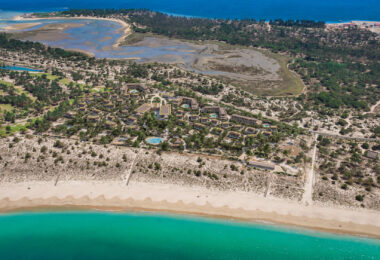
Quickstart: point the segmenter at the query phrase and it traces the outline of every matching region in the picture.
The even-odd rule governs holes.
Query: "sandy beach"
[[[44,207],[77,207],[98,210],[127,211],[157,211],[171,213],[179,213],[257,222],[266,222],[296,226],[332,232],[366,236],[380,238],[380,221],[378,212],[364,209],[333,208],[318,206],[306,206],[294,201],[261,197],[252,193],[227,191],[222,192],[198,187],[186,187],[170,184],[137,182],[131,181],[128,186],[122,181],[61,181],[55,187],[54,182],[39,182],[12,183],[0,183],[0,211],[7,212]]]

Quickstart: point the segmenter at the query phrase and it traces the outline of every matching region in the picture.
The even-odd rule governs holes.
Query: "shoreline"
[[[346,20],[342,21],[328,22],[325,22],[326,25],[339,25],[349,23],[353,22],[351,23],[380,23],[380,21],[372,20],[374,21],[366,20]]]
[[[84,50],[80,49],[75,49],[75,48],[73,49],[66,49],[67,51],[78,52],[86,55],[90,57],[95,57],[95,54],[94,54],[89,51]],[[60,48],[62,47],[58,47],[56,48]]]
[[[146,207],[130,207],[126,206],[98,205],[85,204],[81,205],[77,204],[63,204],[59,205],[41,204],[38,205],[19,207],[8,210],[0,209],[0,215],[23,213],[58,213],[63,212],[96,213],[101,213],[126,214],[130,213],[155,214],[166,216],[174,216],[194,218],[202,218],[210,220],[230,221],[238,223],[253,225],[261,225],[274,226],[294,230],[298,230],[310,232],[322,232],[331,235],[338,235],[372,239],[380,239],[380,235],[366,232],[357,231],[353,232],[348,230],[339,229],[328,227],[304,225],[305,224],[299,223],[295,224],[288,221],[280,221],[276,219],[271,219],[264,217],[245,217],[205,212],[197,212],[172,209],[161,209]],[[277,214],[280,218],[285,216]]]
[[[318,21],[325,22],[326,25],[341,24],[353,22],[357,22],[359,23],[363,22],[370,23],[380,23],[380,20],[356,19],[349,19],[345,20],[329,21],[317,20],[314,21]],[[209,20],[218,19],[229,19],[227,18],[216,18],[197,16],[183,14],[179,14],[161,11],[154,11],[156,12],[160,12],[167,15],[177,17],[195,18],[200,19],[211,19]],[[24,14],[20,15],[17,15],[12,18],[12,20],[20,20],[39,19],[54,19],[53,17],[43,18],[26,18],[22,17]],[[90,17],[83,16],[83,18],[90,19],[97,19],[110,20],[125,23],[124,21],[118,19],[112,18]],[[78,18],[80,17],[58,17],[58,19],[65,19]],[[266,24],[270,22],[270,20],[265,20]],[[280,19],[286,20],[288,19],[281,18],[277,18]],[[28,14],[31,14],[36,12],[32,12]],[[296,20],[298,19],[294,19],[292,20]]]
[[[375,238],[380,239],[380,229],[379,212],[370,210],[320,206],[316,205],[306,206],[299,202],[275,198],[266,198],[252,193],[236,191],[221,191],[211,190],[201,187],[193,187],[159,183],[132,182],[127,187],[123,181],[60,181],[56,187],[53,182],[0,183],[0,212],[5,213],[25,211],[48,211],[45,209],[65,210],[69,209],[110,211],[115,212],[145,212],[177,214],[229,220],[236,220],[251,223],[267,223],[289,227],[298,227],[332,233]]]

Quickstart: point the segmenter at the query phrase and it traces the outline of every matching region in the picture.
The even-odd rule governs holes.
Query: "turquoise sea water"
[[[210,0],[206,1],[200,0],[114,0],[83,0],[79,1],[73,0],[0,0],[0,8],[4,10],[33,11],[41,10],[46,11],[59,9],[80,8],[145,8],[168,13],[192,16],[215,18],[241,18],[274,19],[280,18],[287,19],[310,19],[327,21],[352,20],[380,20],[380,1],[376,0],[269,0]]]
[[[96,213],[80,212],[82,213],[28,213],[0,216],[0,256],[1,260],[16,259],[117,259],[147,260],[154,259],[180,260],[185,259],[193,260],[210,259],[349,259],[378,259],[380,255],[380,240],[335,235],[311,231],[291,230],[286,228],[266,225],[255,225],[233,222],[176,216],[160,216],[149,214],[128,214]]]

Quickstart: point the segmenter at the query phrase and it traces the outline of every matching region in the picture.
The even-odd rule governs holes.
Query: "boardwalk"
[[[270,194],[270,188],[273,176],[272,173],[270,173],[267,178],[266,185],[266,189],[264,193],[264,197],[265,197],[269,196],[267,195]]]
[[[132,173],[135,162],[139,155],[140,151],[139,151],[135,156],[132,162],[131,167],[127,170],[126,175],[126,186],[128,186]]]

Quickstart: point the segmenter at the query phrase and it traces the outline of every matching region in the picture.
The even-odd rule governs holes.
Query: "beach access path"
[[[315,134],[314,139],[314,146],[312,156],[312,160],[310,168],[307,170],[307,174],[306,176],[304,192],[302,200],[302,202],[306,204],[307,205],[311,205],[313,202],[312,196],[313,194],[313,190],[314,178],[315,178],[314,174],[315,162],[317,155],[317,144],[318,134]]]
[[[133,172],[133,168],[135,164],[136,160],[138,157],[141,150],[139,150],[136,154],[129,169],[126,172],[126,186],[128,186],[131,176]]]

